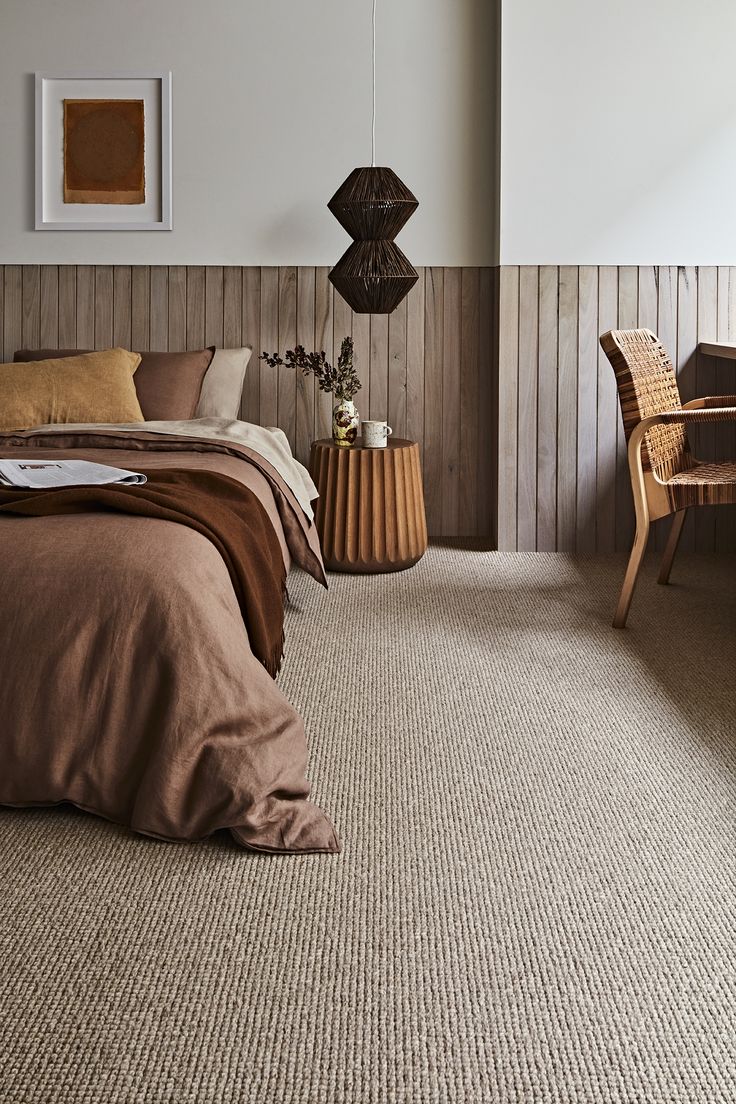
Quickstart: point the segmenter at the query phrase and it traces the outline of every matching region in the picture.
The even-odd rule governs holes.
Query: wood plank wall
[[[491,536],[502,550],[605,552],[627,550],[633,532],[633,511],[613,373],[598,346],[598,334],[612,327],[648,326],[660,334],[676,363],[683,395],[736,392],[736,363],[697,354],[699,340],[736,340],[736,268],[688,267],[505,266],[493,269],[426,267],[408,298],[391,317],[354,315],[329,284],[326,267],[100,266],[0,265],[0,337],[5,361],[21,346],[98,347],[117,344],[143,350],[253,344],[255,351],[284,349],[298,342],[336,354],[343,335],[352,334],[363,387],[356,400],[363,417],[387,418],[396,434],[420,441],[429,529],[433,536]],[[246,378],[241,416],[250,421],[283,427],[298,458],[307,460],[311,439],[329,435],[331,401],[308,380],[282,369],[276,371],[252,358]],[[697,552],[736,548],[736,507],[691,510],[682,545]],[[695,446],[703,458],[736,457],[736,428],[703,426]],[[662,546],[664,521],[655,525],[654,544]]]
[[[736,394],[736,363],[698,354],[697,342],[709,340],[736,341],[736,268],[692,267],[501,266],[498,276],[498,476],[497,537],[499,549],[580,552],[625,551],[630,547],[634,519],[624,442],[613,373],[598,344],[598,336],[610,328],[647,327],[659,333],[677,368],[683,400],[704,394]],[[699,551],[736,550],[736,506],[691,510],[683,537],[683,548]],[[702,427],[693,449],[703,459],[736,458],[736,429],[731,425]],[[652,542],[662,548],[666,520],[656,524]]]
[[[115,344],[140,350],[181,350],[215,343],[227,348],[252,343],[255,352],[282,350],[299,343],[337,355],[342,337],[352,334],[362,388],[356,400],[361,416],[388,420],[397,435],[419,440],[422,452],[428,523],[432,535],[488,536],[493,526],[493,416],[492,351],[496,272],[490,269],[433,267],[420,270],[420,279],[408,298],[391,316],[354,315],[328,281],[327,267],[94,266],[0,265],[0,337],[6,362],[19,347],[63,347],[102,348]],[[331,401],[308,380],[283,368],[274,371],[253,357],[245,379],[242,416],[247,420],[284,429],[299,460],[307,461],[311,439],[330,435]]]

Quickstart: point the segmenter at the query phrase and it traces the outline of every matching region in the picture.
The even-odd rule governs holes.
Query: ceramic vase
[[[360,424],[359,415],[354,403],[350,400],[342,400],[333,407],[332,431],[334,443],[341,447],[351,447],[355,442]]]

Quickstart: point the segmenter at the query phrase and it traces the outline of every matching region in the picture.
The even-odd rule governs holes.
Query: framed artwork
[[[168,230],[172,229],[171,72],[150,74],[60,75],[36,73],[36,209],[35,226],[36,230]]]

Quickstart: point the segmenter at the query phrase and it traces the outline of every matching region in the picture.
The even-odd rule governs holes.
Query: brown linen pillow
[[[137,396],[133,378],[140,361],[139,354],[117,348],[65,358],[22,363],[0,364],[0,431],[23,429],[53,423],[116,423],[143,422],[143,416]]]
[[[141,362],[135,376],[135,386],[144,418],[148,421],[167,420],[188,420],[194,417],[202,387],[202,383],[215,351],[214,346],[193,352],[140,352]],[[90,350],[43,350],[18,350],[13,357],[15,362],[41,361],[51,358],[75,356]]]

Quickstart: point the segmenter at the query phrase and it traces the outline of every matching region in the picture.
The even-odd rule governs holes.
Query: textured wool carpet
[[[345,848],[340,856],[278,858],[240,852],[224,837],[202,845],[173,845],[141,838],[74,810],[0,811],[0,1100],[5,1104],[394,1104],[527,1104],[732,1104],[736,1097],[734,1054],[734,876],[736,681],[736,558],[681,558],[671,588],[656,587],[649,564],[625,634],[609,627],[623,562],[434,548],[413,571],[381,578],[333,576],[328,595],[303,576],[292,577],[283,688],[307,719],[315,797],[336,821]]]

